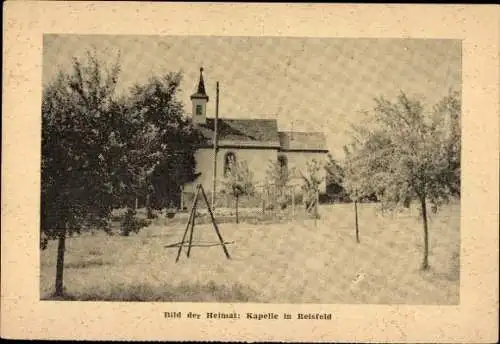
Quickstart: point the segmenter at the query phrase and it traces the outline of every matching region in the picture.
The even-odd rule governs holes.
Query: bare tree
[[[247,163],[244,161],[239,162],[232,159],[229,161],[228,168],[226,177],[223,182],[224,192],[232,195],[235,199],[236,223],[239,223],[238,206],[240,197],[244,195],[252,195],[254,192],[253,173],[249,170]]]
[[[289,168],[285,157],[282,157],[282,160],[274,161],[270,161],[267,167],[266,174],[265,185],[269,190],[273,190],[275,194],[274,201],[278,203],[282,209],[285,208],[290,200],[287,196],[288,196],[287,189],[289,188],[291,180],[296,174],[296,170],[293,168]]]
[[[302,187],[306,202],[306,210],[308,213],[312,213],[315,217],[319,217],[318,210],[318,204],[319,200],[318,198],[320,185],[324,180],[321,172],[324,170],[324,166],[317,159],[313,159],[308,161],[306,167],[306,171],[300,173],[303,181]]]

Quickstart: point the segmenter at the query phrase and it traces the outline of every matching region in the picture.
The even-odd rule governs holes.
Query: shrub
[[[149,225],[150,221],[145,219],[141,219],[137,218],[136,213],[136,211],[132,209],[128,209],[121,223],[121,227],[120,229],[121,235],[126,236],[128,236],[131,232],[138,233],[140,229]]]
[[[46,249],[48,244],[49,236],[45,231],[43,231],[41,232],[40,243],[40,248],[41,250],[45,250]]]
[[[292,201],[291,196],[287,194],[282,193],[282,194],[278,196],[277,200],[277,204],[278,202],[280,208],[283,210],[288,206],[291,205]]]

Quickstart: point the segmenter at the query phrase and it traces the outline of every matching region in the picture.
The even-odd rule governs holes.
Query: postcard
[[[2,337],[33,339],[282,341],[489,342],[498,340],[498,13],[493,6],[174,3],[102,2],[7,2],[4,36],[2,227]]]

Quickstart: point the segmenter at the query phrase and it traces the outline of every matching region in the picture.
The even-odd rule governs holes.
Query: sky
[[[170,36],[63,35],[45,35],[43,42],[43,84],[50,82],[61,69],[68,70],[73,57],[83,57],[87,50],[95,51],[100,58],[110,64],[114,62],[119,54],[121,69],[118,92],[126,92],[133,84],[146,82],[150,76],[180,71],[184,74],[179,95],[187,113],[191,112],[190,95],[195,92],[199,78],[199,68],[203,65],[206,90],[210,98],[207,108],[207,117],[213,117],[215,113],[215,84],[220,83],[219,117],[224,118],[277,118],[279,130],[318,131],[326,135],[328,148],[335,158],[343,159],[343,145],[349,141],[349,125],[364,120],[360,112],[373,110],[375,97],[395,98],[400,91],[420,98],[430,107],[451,90],[461,91],[462,73],[461,42],[457,40],[413,39],[313,38],[260,37]]]

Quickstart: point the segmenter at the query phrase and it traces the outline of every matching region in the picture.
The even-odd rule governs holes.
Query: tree
[[[286,157],[281,157],[276,161],[270,161],[267,167],[266,174],[265,187],[269,190],[273,190],[277,193],[278,197],[278,202],[282,209],[286,207],[289,201],[287,197],[286,190],[289,187],[291,179],[295,176],[296,172],[295,169],[289,169],[287,165]]]
[[[290,174],[287,168],[282,165],[284,164],[279,161],[269,161],[266,172],[266,180],[267,184],[275,186],[279,188],[285,187],[289,182],[290,178]]]
[[[412,201],[418,201],[424,234],[424,251],[422,265],[423,270],[429,269],[428,204],[435,213],[440,206],[459,194],[460,176],[460,147],[457,143],[460,139],[459,125],[460,111],[460,98],[458,93],[451,93],[437,104],[431,111],[426,112],[421,100],[410,99],[402,92],[394,102],[381,98],[376,99],[376,106],[374,110],[375,124],[372,128],[360,128],[359,132],[362,139],[355,141],[347,151],[346,165],[347,187],[356,197],[374,192],[381,201],[384,209],[394,209],[399,206],[409,207]]]
[[[145,223],[133,220],[132,203],[139,194],[150,195],[149,187],[155,186],[157,190],[168,185],[178,186],[195,178],[194,150],[200,139],[183,115],[182,105],[176,98],[181,79],[180,73],[171,73],[161,78],[153,77],[145,85],[135,85],[130,93],[117,98],[115,91],[120,70],[119,62],[105,67],[94,53],[88,52],[85,60],[74,59],[70,72],[61,71],[57,78],[44,87],[42,105],[41,229],[46,234],[40,237],[58,237],[58,253],[56,279],[56,295],[63,295],[63,270],[66,233],[85,227],[97,227],[107,229],[109,216],[113,207],[126,205],[129,209],[124,226],[135,231]]]
[[[358,211],[358,204],[361,198],[365,195],[370,194],[369,187],[366,183],[366,175],[362,175],[361,171],[362,172],[369,170],[367,169],[363,170],[354,166],[352,160],[355,158],[352,151],[350,151],[345,145],[344,149],[346,158],[343,170],[344,172],[344,177],[342,181],[343,186],[353,203],[354,216],[355,222],[355,232],[356,242],[360,243],[359,223],[358,218],[359,218]],[[361,164],[361,160],[356,162]]]
[[[148,196],[153,196],[152,202],[155,208],[162,208],[178,202],[177,197],[183,184],[192,181],[198,177],[194,155],[197,145],[201,142],[202,138],[192,125],[183,115],[183,107],[181,102],[177,99],[177,95],[182,77],[181,73],[169,73],[161,77],[152,77],[144,84],[135,84],[129,97],[131,117],[139,123],[136,144],[134,159],[139,163],[134,164],[138,169],[134,172],[136,176],[136,193],[140,190],[148,190]],[[150,205],[148,201],[148,209]]]
[[[223,182],[224,187],[223,192],[233,195],[235,199],[236,223],[239,223],[238,210],[238,205],[240,196],[247,195],[253,195],[254,191],[253,176],[252,172],[250,171],[246,162],[244,161],[239,162],[232,159],[229,162],[229,166],[226,177]]]
[[[458,92],[449,92],[451,93],[436,104],[433,110],[433,123],[437,131],[442,138],[443,142],[442,148],[444,155],[444,159],[449,167],[443,172],[448,172],[443,177],[442,181],[447,187],[452,195],[456,196],[460,196],[461,178],[460,180],[461,170],[461,164],[460,160],[461,150],[461,129],[460,125],[461,117],[461,99]]]
[[[326,174],[326,186],[328,195],[335,200],[340,202],[348,200],[348,196],[343,185],[345,173],[343,168],[339,162],[334,159],[332,155],[329,152],[327,155],[327,162],[325,166]]]
[[[306,167],[306,171],[300,173],[302,178],[303,182],[302,188],[305,195],[306,205],[306,211],[311,214],[314,210],[313,216],[317,217],[319,216],[318,211],[318,202],[319,188],[323,180],[321,173],[325,167],[317,159],[313,159],[308,161]]]
[[[113,112],[114,93],[120,70],[119,64],[115,63],[109,68],[105,68],[95,55],[88,53],[85,61],[74,58],[71,73],[60,72],[57,78],[44,87],[42,102],[42,152],[41,175],[41,230],[50,236],[58,238],[58,248],[56,270],[56,287],[55,294],[60,297],[63,293],[63,273],[66,233],[87,226],[106,227],[114,199],[122,186],[114,176],[124,163],[123,145],[115,130],[120,124],[120,114]]]

